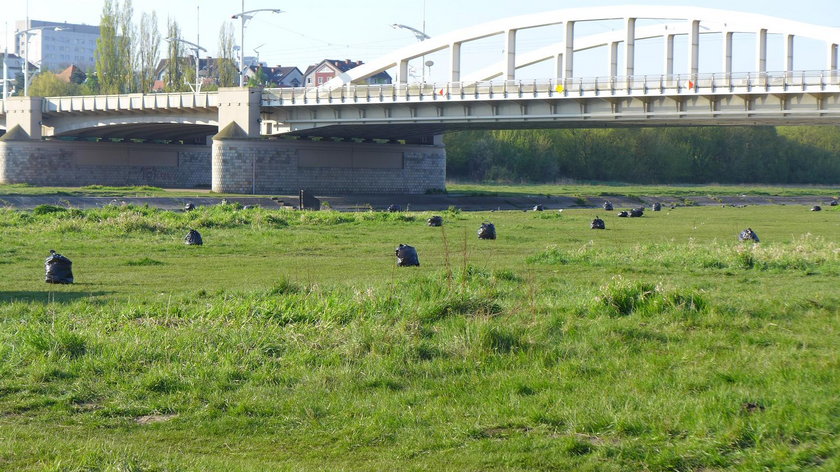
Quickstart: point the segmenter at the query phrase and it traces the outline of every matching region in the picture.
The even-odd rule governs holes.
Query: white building
[[[2,77],[2,72],[0,72],[0,94],[2,94],[4,85],[6,90],[10,95],[15,92],[15,88],[17,76],[23,72],[23,59],[15,54],[10,53],[6,56],[4,53],[0,52],[0,57],[5,64],[6,77]],[[30,63],[29,68],[30,74],[37,72],[37,68]],[[4,70],[2,64],[0,64],[0,71]]]
[[[44,28],[34,30],[29,35],[29,47],[28,58],[30,62],[37,65],[43,71],[59,72],[71,65],[75,65],[83,70],[90,70],[95,68],[95,62],[94,53],[97,41],[100,35],[99,26],[30,20],[28,26],[24,20],[16,23],[16,32],[36,28]],[[22,57],[24,56],[26,36],[22,34],[17,36],[17,40],[15,44],[15,53]]]

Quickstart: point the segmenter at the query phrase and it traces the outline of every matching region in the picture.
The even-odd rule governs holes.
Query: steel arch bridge
[[[446,34],[417,43],[349,71],[314,89],[266,89],[263,99],[267,134],[288,133],[307,136],[403,138],[437,134],[450,130],[512,128],[721,125],[761,125],[840,124],[840,76],[838,64],[839,29],[749,13],[692,7],[632,6],[567,9],[503,19]],[[449,52],[446,83],[409,83],[409,62],[430,54]],[[466,71],[462,66],[462,49],[471,43],[493,37],[501,39],[504,60]],[[663,68],[659,75],[637,75],[636,43],[659,38]],[[812,70],[794,70],[795,38],[803,38],[823,44],[825,62]],[[599,48],[606,50],[609,74],[600,78],[575,75],[575,55]],[[521,50],[517,38],[521,31],[548,26],[562,26],[561,41],[535,50]],[[733,40],[744,32],[755,36],[754,62],[746,71],[733,72]],[[722,48],[710,53],[722,57],[719,68],[701,69],[701,54],[707,51],[700,38],[720,37]],[[577,36],[577,24],[619,20],[624,27],[614,32]],[[517,75],[524,67],[547,62],[553,65],[554,75],[539,80],[519,80]],[[776,53],[783,61],[783,71],[768,71],[768,36],[782,36],[784,48]],[[396,69],[396,83],[387,86],[363,85],[366,79],[381,72]],[[675,38],[685,37],[686,70],[675,70]]]
[[[490,80],[499,77],[509,81],[516,80],[517,70],[539,62],[553,60],[556,65],[556,79],[569,80],[575,78],[574,59],[576,53],[600,47],[609,47],[610,77],[635,75],[635,45],[638,40],[660,38],[664,40],[664,76],[674,76],[674,39],[678,36],[688,36],[689,69],[684,74],[699,75],[700,36],[719,35],[723,38],[723,60],[719,70],[701,71],[724,75],[732,73],[733,34],[750,33],[757,35],[754,73],[767,73],[767,35],[781,35],[785,38],[783,55],[786,72],[793,72],[795,37],[809,38],[826,43],[826,61],[824,70],[836,71],[840,29],[804,23],[752,13],[692,7],[628,5],[569,9],[507,18],[442,35],[401,49],[372,62],[345,72],[323,86],[327,88],[361,81],[388,69],[397,68],[397,83],[408,83],[408,61],[444,50],[449,50],[448,81],[454,83]],[[466,44],[493,36],[502,36],[505,60],[477,71],[461,71],[461,48]],[[552,45],[522,54],[518,52],[517,35],[520,31],[561,24],[564,28],[564,39]],[[577,24],[621,19],[625,30],[579,38],[575,34]],[[659,24],[637,28],[637,23],[652,19]],[[619,70],[618,47],[624,45],[621,70]]]

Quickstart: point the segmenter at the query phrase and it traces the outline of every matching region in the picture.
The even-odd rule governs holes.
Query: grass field
[[[0,470],[91,471],[435,470],[750,471],[840,470],[840,297],[836,290],[840,267],[840,210],[813,212],[802,206],[682,207],[628,220],[594,209],[557,212],[443,212],[444,228],[426,227],[427,213],[298,212],[220,205],[182,214],[132,206],[80,211],[45,206],[29,212],[0,209]],[[72,259],[76,284],[52,287],[43,283],[43,261],[52,248]],[[401,242],[418,248],[421,267],[395,268],[394,248]],[[475,231],[483,220],[496,224],[499,240],[478,241]],[[763,240],[759,246],[737,242],[737,233],[751,226]],[[181,240],[190,227],[202,232],[204,247],[186,247]],[[588,224],[596,214],[606,219],[607,231],[591,231]]]

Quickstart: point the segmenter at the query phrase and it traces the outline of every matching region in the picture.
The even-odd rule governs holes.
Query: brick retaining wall
[[[56,141],[0,141],[0,183],[26,183],[38,186],[73,186],[96,185],[126,186],[145,185],[170,188],[190,188],[211,186],[217,192],[250,194],[255,186],[257,194],[296,194],[301,188],[324,194],[380,194],[389,193],[422,194],[430,190],[444,189],[446,156],[443,145],[412,145],[249,139],[226,139],[214,141],[213,146],[204,146]]]
[[[334,142],[278,141],[247,139],[224,139],[213,142],[213,190],[217,192],[250,193],[255,188],[257,194],[293,194],[304,188],[317,193],[346,194],[376,194],[389,193],[422,194],[432,190],[444,189],[446,156],[444,146],[433,146]]]
[[[211,184],[211,146],[168,145],[127,143],[101,143],[58,141],[0,141],[0,183],[24,183],[41,186],[73,186],[96,185],[127,186],[144,185],[173,188],[185,188],[206,187]]]

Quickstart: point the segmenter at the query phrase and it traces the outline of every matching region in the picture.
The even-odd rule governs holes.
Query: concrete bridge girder
[[[569,98],[521,97],[516,99],[461,102],[456,101],[416,103],[409,107],[384,107],[374,103],[367,106],[363,118],[359,118],[359,105],[355,104],[352,113],[335,113],[334,106],[323,112],[316,107],[292,107],[277,111],[272,115],[281,119],[294,136],[326,136],[383,139],[403,139],[407,136],[419,136],[466,129],[569,127],[606,126],[679,126],[687,124],[742,125],[763,124],[767,125],[810,124],[840,125],[840,93],[817,94],[804,92],[774,92],[714,93],[686,93],[670,95],[637,95],[629,94],[592,96]]]
[[[117,115],[86,115],[81,117],[70,114],[63,114],[51,116],[44,116],[43,124],[45,132],[44,136],[69,136],[118,137],[133,138],[152,137],[129,133],[121,135],[119,131],[148,130],[164,137],[178,138],[186,131],[189,135],[194,135],[198,128],[208,131],[207,135],[215,134],[218,127],[218,115],[214,111],[204,113],[170,114],[140,114],[132,113]]]

